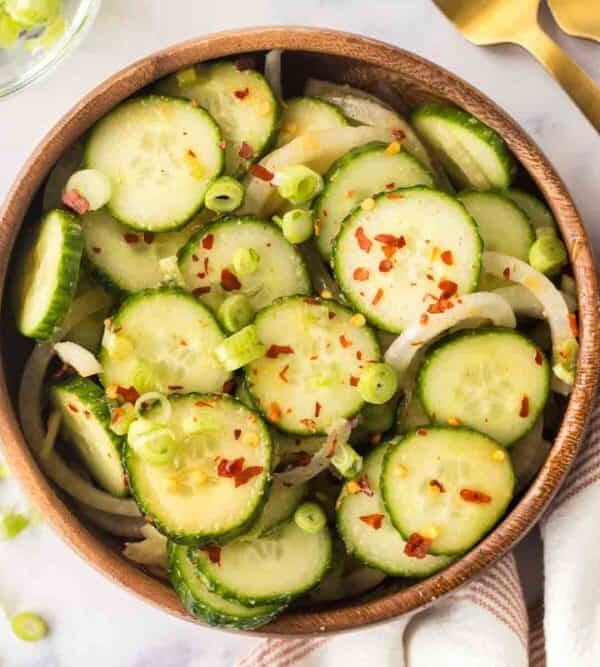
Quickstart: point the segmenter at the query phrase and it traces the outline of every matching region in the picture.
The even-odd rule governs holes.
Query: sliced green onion
[[[10,15],[0,8],[0,48],[10,48],[14,45],[18,38],[21,30],[21,25],[13,19]]]
[[[135,411],[137,416],[155,424],[166,424],[170,420],[172,413],[172,407],[166,395],[156,391],[151,391],[143,394],[138,397],[135,404]],[[149,408],[152,408],[152,412],[148,413]]]
[[[197,414],[195,415],[191,415],[185,418],[182,423],[182,429],[185,434],[190,435],[217,430],[219,427],[219,421],[212,415],[201,415]]]
[[[342,477],[350,479],[359,474],[362,468],[363,458],[347,443],[343,442],[337,444],[334,455],[330,458],[330,463],[334,468]]]
[[[177,83],[180,88],[184,88],[192,85],[198,80],[198,76],[196,71],[193,66],[179,71],[175,75]]]
[[[29,612],[23,612],[14,616],[11,620],[11,628],[15,636],[24,641],[35,642],[44,638],[48,633],[48,627],[45,621],[39,615]]]
[[[314,534],[318,532],[324,528],[327,522],[325,513],[319,504],[312,502],[303,502],[296,510],[294,514],[294,521],[299,528],[307,533]]]
[[[234,211],[242,205],[245,194],[244,186],[237,180],[229,176],[223,176],[216,179],[208,189],[205,196],[204,204],[206,208],[217,213],[226,213]]]
[[[242,276],[251,275],[257,271],[260,263],[260,255],[254,248],[240,247],[236,249],[233,258],[233,267],[236,274]]]
[[[380,405],[390,400],[395,393],[398,387],[398,382],[396,372],[390,365],[383,363],[375,363],[373,364],[367,364],[361,373],[358,384],[358,390],[361,396],[366,402]]]
[[[83,169],[72,174],[68,180],[65,187],[65,192],[75,191],[86,200],[90,211],[98,210],[107,204],[111,197],[112,189],[111,184],[107,176],[103,173],[95,169]]]
[[[175,439],[170,429],[163,426],[159,426],[145,419],[137,419],[130,426],[127,437],[128,443],[143,460],[153,465],[164,465],[168,464],[173,460],[176,450],[176,444]]]
[[[45,25],[60,15],[62,2],[59,0],[5,0],[5,8],[12,18],[26,28],[31,28]]]
[[[137,413],[133,404],[128,402],[115,408],[112,412],[112,416],[110,426],[110,430],[119,435],[126,435],[131,424],[137,417]]]
[[[294,205],[299,205],[307,203],[322,191],[323,187],[323,179],[321,175],[313,170],[301,164],[285,166],[275,173],[272,183],[277,186],[279,194]]]
[[[554,275],[560,271],[561,267],[567,263],[568,257],[564,244],[556,235],[545,235],[539,237],[532,245],[529,251],[529,264],[536,270],[547,275]]]
[[[303,243],[312,237],[314,230],[312,211],[308,209],[292,209],[284,214],[283,217],[276,216],[273,218],[280,226],[285,239],[292,244],[298,244]]]
[[[223,341],[215,350],[217,358],[225,370],[232,371],[242,367],[254,360],[260,358],[265,353],[265,346],[259,339],[255,325],[248,325]]]
[[[360,413],[360,424],[369,431],[373,432],[382,433],[390,429],[394,424],[396,413],[396,401],[393,400],[379,405],[370,403],[366,403],[363,407]]]
[[[239,330],[250,323],[254,315],[254,310],[248,298],[243,294],[236,294],[226,298],[218,309],[218,316],[225,329],[232,333]]]
[[[0,518],[0,539],[5,540],[11,540],[21,533],[29,524],[29,519],[24,515],[17,513],[8,513]]]

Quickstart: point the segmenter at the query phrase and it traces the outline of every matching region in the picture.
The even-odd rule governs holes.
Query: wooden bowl
[[[320,29],[278,27],[221,33],[188,41],[151,55],[116,74],[85,97],[50,131],[31,156],[12,187],[0,216],[0,278],[4,292],[9,285],[6,276],[13,244],[30,206],[35,214],[36,195],[60,154],[115,105],[162,76],[204,60],[276,48],[288,51],[284,63],[286,92],[299,93],[302,80],[311,75],[364,87],[381,80],[393,87],[407,107],[429,100],[446,100],[469,111],[502,135],[530,177],[530,187],[537,187],[550,205],[566,242],[577,283],[581,337],[579,368],[570,401],[550,455],[534,482],[497,527],[478,545],[448,569],[421,582],[401,585],[396,581],[379,588],[374,595],[321,608],[286,613],[260,630],[265,635],[297,635],[354,629],[389,619],[423,606],[449,592],[476,575],[510,549],[532,527],[557,490],[577,452],[595,391],[599,364],[598,289],[591,249],[574,205],[561,180],[540,150],[515,122],[479,91],[437,65],[398,48],[359,36]],[[6,306],[3,311],[2,368],[0,372],[0,434],[8,462],[35,503],[58,532],[87,562],[127,589],[171,614],[189,619],[173,590],[166,584],[121,557],[115,544],[84,524],[69,507],[69,499],[59,494],[40,471],[26,444],[15,415],[15,398],[27,347],[14,333],[11,315]]]

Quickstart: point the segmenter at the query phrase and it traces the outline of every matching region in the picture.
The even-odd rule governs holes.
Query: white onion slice
[[[135,542],[127,542],[122,552],[125,557],[132,561],[142,565],[158,567],[165,570],[168,568],[167,549],[167,539],[156,530],[152,533],[148,533],[146,524],[141,530],[145,536],[143,540]]]
[[[143,517],[133,517],[111,514],[101,511],[79,502],[75,501],[77,508],[77,513],[81,515],[92,524],[104,531],[109,533],[115,536],[134,540],[143,538],[142,527],[145,525]]]
[[[266,52],[265,61],[264,74],[267,81],[273,92],[279,99],[283,99],[281,69],[282,50],[276,49]]]
[[[80,166],[83,158],[84,146],[82,142],[76,142],[66,149],[50,172],[44,189],[43,196],[42,207],[45,212],[55,208],[63,208],[62,199],[62,193],[69,178]]]
[[[87,377],[98,374],[102,372],[102,367],[98,361],[92,353],[84,347],[76,343],[69,341],[65,341],[54,344],[54,350],[63,362],[74,368],[77,373],[82,377]]]
[[[491,320],[494,325],[514,328],[517,324],[511,307],[505,299],[498,295],[490,292],[479,292],[462,296],[459,301],[455,299],[453,308],[446,310],[442,313],[429,314],[427,322],[423,324],[419,321],[412,323],[398,336],[385,353],[385,361],[397,371],[400,383],[404,387],[412,381],[412,375],[409,370],[414,359],[423,348],[445,331],[459,324],[463,321],[475,318]]]
[[[343,302],[345,301],[341,294],[338,285],[332,277],[322,257],[313,243],[309,241],[298,246],[298,248],[306,264],[313,288],[319,295],[324,291],[331,293],[331,298]]]
[[[520,284],[516,284],[498,288],[493,290],[493,293],[500,295],[508,301],[517,316],[525,316],[540,319],[544,319],[544,309],[538,298],[526,287]],[[561,290],[561,293],[567,305],[569,312],[575,312],[577,308],[576,298],[569,294]]]
[[[42,447],[39,453],[40,458],[46,458],[53,452],[59,432],[61,423],[61,413],[57,410],[53,410],[48,417],[47,428]]]
[[[78,296],[73,300],[68,313],[57,337],[58,340],[64,338],[64,335],[86,318],[102,309],[112,305],[114,301],[114,297],[105,290],[101,288],[93,288]]]
[[[379,570],[365,566],[361,566],[346,575],[342,575],[330,574],[326,575],[316,589],[309,594],[311,602],[326,602],[358,596],[377,586],[388,576],[383,572]]]
[[[513,445],[509,450],[515,473],[516,479],[515,493],[518,493],[528,486],[540,469],[547,457],[552,444],[544,440],[543,435],[543,419],[540,418],[529,433]]]

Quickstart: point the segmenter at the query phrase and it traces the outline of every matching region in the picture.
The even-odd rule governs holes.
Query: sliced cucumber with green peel
[[[393,152],[385,143],[373,142],[353,149],[334,163],[326,176],[325,188],[313,205],[315,218],[320,221],[317,245],[324,258],[329,259],[331,255],[331,247],[343,221],[364,199],[380,192],[418,185],[434,186],[433,177],[417,160],[404,150]]]
[[[202,207],[205,193],[212,180],[220,174],[223,164],[222,136],[218,126],[205,110],[184,100],[154,95],[149,95],[128,100],[103,117],[92,129],[85,147],[84,166],[104,173],[111,182],[112,194],[107,206],[115,218],[130,227],[143,231],[157,232],[171,230],[182,226]]]
[[[361,371],[366,363],[380,360],[380,350],[374,333],[368,326],[354,326],[353,312],[334,301],[299,296],[282,299],[258,313],[254,323],[266,351],[263,357],[247,365],[245,369],[247,387],[254,401],[269,422],[284,431],[301,435],[324,434],[336,420],[353,416],[362,408],[363,401],[357,387]]]
[[[165,393],[176,392],[219,392],[231,375],[221,367],[215,355],[215,349],[226,337],[209,310],[189,293],[179,288],[161,288],[138,292],[125,300],[112,319],[105,333],[100,355],[103,372],[102,380],[105,386],[112,385],[135,388],[140,393],[155,390]]]
[[[202,545],[230,539],[246,531],[261,511],[270,480],[272,446],[269,433],[259,416],[236,400],[226,396],[205,394],[170,395],[171,416],[161,426],[170,430],[175,443],[174,457],[161,465],[149,461],[135,445],[130,435],[123,457],[132,493],[144,515],[149,517],[159,531],[178,543]],[[151,408],[144,416],[151,421],[158,408]]]
[[[482,243],[475,223],[461,204],[447,194],[424,187],[413,187],[380,194],[365,207],[364,203],[346,218],[335,241],[332,262],[336,278],[347,299],[378,328],[394,333],[400,333],[405,327],[423,314],[447,306],[448,297],[469,293],[476,287],[480,272]]]
[[[259,537],[264,535],[292,517],[295,511],[300,504],[307,493],[307,488],[305,484],[296,484],[287,486],[281,483],[274,482],[271,487],[265,504],[259,516],[246,535],[244,535],[239,539],[247,539],[247,537]]]
[[[466,191],[456,195],[476,222],[486,250],[495,251],[518,258],[524,261],[528,261],[529,250],[535,239],[535,231],[529,219],[519,206],[510,199],[499,192],[488,192]]]
[[[115,496],[126,496],[128,491],[121,459],[122,439],[110,429],[110,411],[102,389],[90,379],[75,377],[55,384],[50,387],[50,401],[54,409],[61,413],[61,435],[77,452],[98,484],[105,490]]]
[[[207,110],[214,118],[222,130],[226,144],[226,173],[236,176],[246,171],[250,164],[260,158],[270,146],[276,135],[279,118],[279,106],[273,93],[263,75],[252,69],[240,69],[236,63],[231,61],[218,61],[211,63],[197,65],[194,69],[195,77],[191,75],[189,85],[180,86],[175,75],[169,77],[158,84],[159,91],[173,96],[188,98]]]
[[[311,290],[309,276],[302,257],[295,247],[286,240],[278,227],[274,224],[250,217],[228,219],[210,224],[193,236],[181,251],[179,257],[179,267],[188,289],[215,312],[228,296],[239,293],[246,295],[255,311],[270,305],[276,298],[297,294],[309,294]],[[254,261],[247,267],[237,259],[240,253],[250,254]]]
[[[412,121],[415,130],[432,150],[448,173],[454,184],[460,188],[471,188],[479,190],[508,187],[511,183],[516,167],[515,161],[501,136],[495,131],[467,112],[451,106],[431,103],[421,106],[413,112]]]
[[[48,339],[52,336],[65,318],[76,290],[83,247],[83,236],[81,227],[75,215],[59,210],[53,210],[44,215],[40,222],[29,234],[17,269],[16,284],[16,316],[18,329],[24,336],[40,339]]]
[[[280,147],[295,138],[309,132],[329,129],[348,125],[348,121],[338,107],[323,100],[313,97],[299,97],[286,100],[281,116],[280,130],[275,147]]]
[[[524,191],[514,188],[509,188],[501,193],[509,198],[526,214],[533,226],[537,229],[547,227],[557,229],[556,222],[550,210],[544,203],[534,196]]]
[[[462,553],[479,541],[501,518],[513,496],[514,474],[508,453],[501,445],[483,434],[463,427],[422,427],[392,441],[384,458],[381,479],[381,490],[386,508],[395,527],[417,552],[439,555],[454,555]]]
[[[217,594],[208,590],[203,578],[194,566],[188,554],[188,547],[170,542],[168,546],[169,560],[169,576],[171,583],[188,612],[214,626],[247,630],[254,629],[270,621],[284,609],[281,605],[269,605],[250,607],[234,601],[225,599]]]
[[[218,594],[246,605],[283,604],[315,587],[326,573],[331,561],[331,538],[327,526],[315,533],[304,532],[292,519],[263,537],[251,541],[237,540],[223,546],[220,550],[218,563],[211,559],[209,553],[201,549],[189,549],[190,557],[207,581],[207,587]]]
[[[550,389],[550,367],[545,355],[535,343],[513,329],[486,328],[472,331],[460,331],[445,338],[429,350],[418,375],[419,398],[431,420],[438,423],[459,423],[481,431],[507,447],[524,436],[533,426],[544,408]]]
[[[427,555],[423,558],[409,557],[405,552],[406,542],[392,524],[383,503],[380,490],[380,479],[383,460],[388,448],[387,444],[381,444],[365,458],[360,480],[360,490],[348,493],[349,483],[344,487],[337,508],[337,527],[348,552],[366,564],[381,570],[390,576],[415,577],[426,577],[452,563],[452,557]],[[369,523],[368,517],[379,517],[380,521]]]
[[[136,232],[120,223],[105,208],[85,214],[81,219],[85,240],[85,252],[87,260],[93,268],[93,272],[98,280],[109,287],[125,292],[135,292],[143,289],[159,287],[163,278],[159,263],[160,259],[176,255],[179,249],[186,243],[192,232],[188,227],[180,230],[158,234],[151,232]]]

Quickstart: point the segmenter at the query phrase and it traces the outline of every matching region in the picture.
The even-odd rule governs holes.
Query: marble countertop
[[[44,134],[83,94],[122,67],[155,50],[184,39],[223,29],[255,25],[290,24],[329,27],[366,34],[421,54],[465,78],[493,98],[524,127],[550,158],[572,193],[596,248],[600,248],[600,137],[546,72],[518,47],[477,48],[464,40],[427,0],[376,0],[367,6],[360,0],[305,0],[300,4],[281,0],[222,0],[218,3],[178,0],[104,0],[96,24],[77,51],[44,81],[10,99],[0,101],[0,197],[4,197],[19,168]],[[48,525],[41,524],[0,547],[0,600],[11,611],[31,609],[46,617],[52,630],[47,640],[30,646],[13,637],[5,620],[0,617],[0,665],[11,667],[114,667],[227,667],[259,640],[202,628],[173,618],[135,599],[87,565],[54,534]],[[542,18],[552,34],[600,82],[600,45],[557,34],[546,11]],[[14,480],[0,483],[0,506],[28,507]]]

